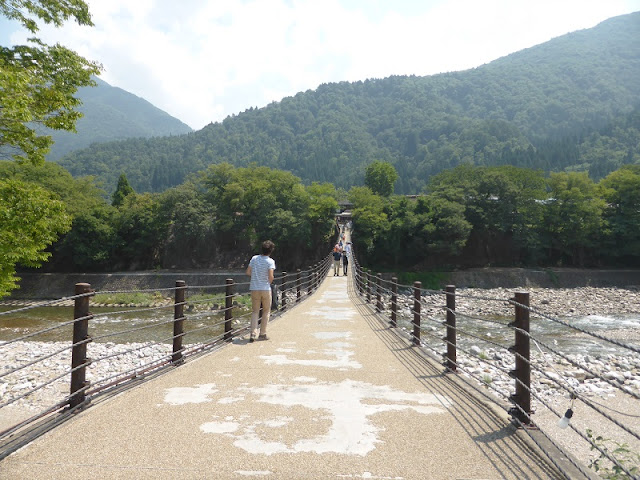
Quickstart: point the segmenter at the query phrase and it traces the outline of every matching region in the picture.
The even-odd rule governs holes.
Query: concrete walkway
[[[497,479],[558,478],[557,474],[508,423],[506,419],[455,385],[439,366],[429,362],[385,326],[356,297],[349,277],[334,277],[331,272],[319,290],[306,301],[269,325],[270,340],[251,343],[241,339],[218,351],[205,355],[92,407],[0,462],[0,479],[232,479],[239,478],[292,479]]]

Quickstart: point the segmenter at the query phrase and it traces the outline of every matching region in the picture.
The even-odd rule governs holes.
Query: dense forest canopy
[[[183,182],[188,174],[225,161],[241,168],[253,163],[291,172],[308,184],[313,181],[330,182],[341,188],[363,185],[366,166],[374,160],[390,162],[397,171],[396,193],[420,193],[433,175],[461,164],[484,166],[511,165],[553,171],[587,171],[598,179],[625,164],[640,162],[637,146],[640,136],[637,119],[640,102],[640,12],[605,21],[592,29],[574,32],[470,70],[423,77],[404,76],[320,85],[316,90],[303,92],[260,109],[251,109],[187,135],[101,144],[73,153],[59,161],[74,175],[96,175],[110,191],[123,171],[136,191],[162,191]]]
[[[349,193],[353,205],[353,239],[362,264],[398,270],[417,270],[495,266],[640,267],[640,165],[625,165],[596,183],[584,172],[555,172],[546,177],[542,171],[510,166],[488,167],[461,165],[432,177],[427,193],[414,199],[398,195],[386,197],[375,194],[367,187],[353,187]]]
[[[263,240],[272,239],[276,244],[279,269],[306,266],[321,258],[329,248],[334,233],[337,193],[333,185],[316,183],[305,186],[291,173],[253,165],[237,168],[229,164],[214,165],[192,176],[183,184],[160,193],[136,193],[129,185],[125,175],[121,175],[118,187],[109,202],[91,178],[75,179],[59,165],[49,162],[42,165],[21,165],[6,161],[0,163],[0,181],[10,178],[17,182],[33,185],[56,200],[56,207],[64,212],[72,228],[46,251],[52,257],[44,269],[58,271],[108,271],[165,268],[239,268],[245,266],[248,256],[257,252]]]

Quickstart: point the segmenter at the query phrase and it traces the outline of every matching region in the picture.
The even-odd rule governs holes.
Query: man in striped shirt
[[[251,277],[250,284],[250,289],[252,304],[252,313],[250,331],[250,342],[254,342],[256,337],[260,340],[268,340],[267,333],[267,325],[269,320],[271,304],[271,284],[274,280],[275,262],[270,256],[276,246],[272,241],[268,240],[263,242],[262,247],[262,254],[253,256],[245,273]],[[262,307],[262,319],[260,327],[260,334],[258,337],[258,318],[261,305]]]

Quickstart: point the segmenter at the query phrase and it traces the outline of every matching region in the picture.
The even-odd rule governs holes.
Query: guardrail
[[[0,312],[0,316],[15,315],[35,308],[73,304],[73,319],[1,342],[0,353],[6,360],[10,347],[19,345],[27,350],[30,344],[37,344],[36,352],[30,350],[10,360],[16,364],[5,364],[0,374],[0,412],[4,413],[17,406],[33,406],[33,398],[43,394],[47,397],[69,384],[69,393],[54,404],[45,406],[0,432],[0,460],[56,424],[68,418],[70,414],[88,406],[92,400],[179,365],[195,355],[217,349],[249,332],[251,312],[248,296],[237,293],[240,288],[248,291],[249,282],[237,283],[228,278],[224,284],[191,286],[178,279],[173,288],[117,291],[94,291],[88,283],[76,283],[74,295]],[[278,275],[272,287],[272,319],[303,301],[317,289],[326,276],[332,262],[329,256],[307,269]],[[173,303],[94,314],[90,312],[91,302],[97,295],[136,294],[172,295]],[[143,312],[154,317],[149,324],[101,334],[93,333],[95,323],[119,317],[133,317]],[[38,339],[64,328],[72,328],[72,344],[38,343]],[[151,339],[143,342],[112,343],[118,338],[129,337],[133,334]],[[57,371],[63,358],[70,362],[68,368]],[[243,301],[249,304],[247,311],[241,314]],[[16,384],[16,378],[24,379],[22,383]],[[224,301],[224,308],[217,306]],[[42,424],[49,424],[43,431]]]
[[[442,290],[424,289],[419,281],[409,285],[399,284],[396,277],[386,279],[379,273],[372,273],[361,267],[354,254],[351,261],[356,292],[378,317],[407,338],[411,344],[442,364],[444,372],[455,375],[469,386],[506,410],[513,423],[524,431],[544,451],[538,432],[553,446],[566,452],[567,448],[561,444],[569,429],[575,433],[575,439],[594,453],[586,463],[569,455],[569,462],[587,478],[593,478],[593,471],[607,474],[606,478],[640,478],[640,416],[612,408],[585,392],[582,379],[595,379],[606,385],[616,394],[632,402],[640,401],[640,385],[628,386],[620,376],[611,372],[598,372],[590,363],[588,355],[571,355],[561,351],[551,342],[545,342],[529,327],[533,318],[537,332],[547,323],[563,326],[568,334],[578,334],[616,348],[632,369],[640,367],[640,347],[616,340],[571,324],[530,306],[529,292],[518,291],[508,298],[479,297],[457,292],[453,284]],[[512,321],[469,314],[456,308],[456,301],[461,299],[467,304],[482,301],[511,305]],[[490,335],[477,333],[486,324],[509,333],[514,342],[510,345],[501,344]],[[564,392],[567,409],[555,407],[544,387]],[[550,413],[557,418],[551,424],[547,421],[544,426],[535,420],[544,413]],[[578,428],[571,419],[575,411],[580,420]],[[564,468],[549,455],[550,460],[564,473]],[[494,353],[489,355],[477,345],[483,345]],[[433,312],[435,307],[440,312],[434,315],[425,313],[427,309]],[[585,410],[590,410],[589,420],[585,418]]]

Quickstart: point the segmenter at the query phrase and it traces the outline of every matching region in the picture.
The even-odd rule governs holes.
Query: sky
[[[102,80],[145,99],[196,130],[252,107],[261,107],[326,83],[388,77],[392,75],[428,75],[477,67],[514,52],[537,45],[570,32],[593,27],[606,19],[640,10],[640,0],[180,0],[87,0],[95,26],[86,27],[70,22],[59,28],[43,25],[38,35],[46,43],[59,43],[104,66]],[[30,35],[17,24],[1,18],[0,23],[0,45],[22,44]]]

